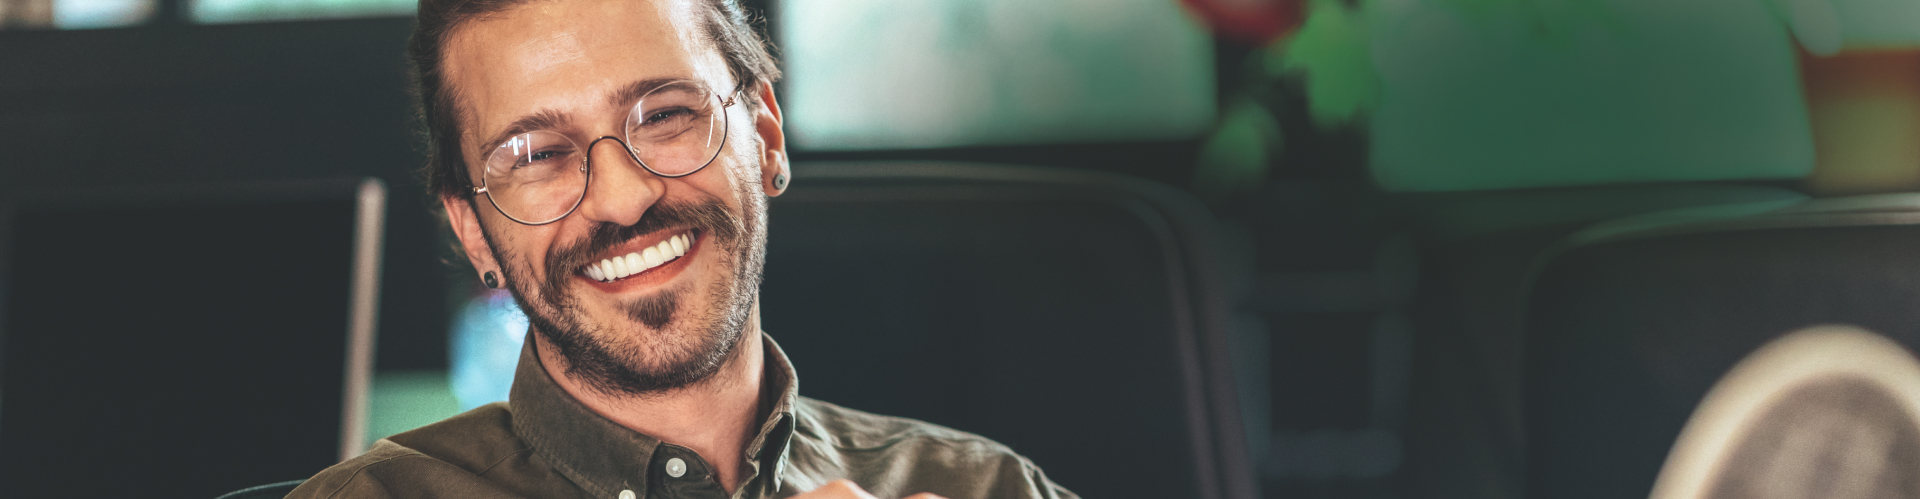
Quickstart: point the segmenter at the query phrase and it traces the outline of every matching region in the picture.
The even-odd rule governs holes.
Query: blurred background
[[[1028,165],[1108,174],[1170,186],[1203,207],[1212,226],[1206,261],[1220,273],[1239,436],[1259,494],[1268,497],[1518,497],[1526,495],[1524,313],[1529,267],[1570,234],[1606,220],[1679,208],[1920,191],[1920,1],[1881,0],[743,0],[772,41],[787,76],[779,84],[799,190],[807,189],[810,164],[904,160]],[[507,296],[482,290],[454,253],[415,172],[424,162],[403,53],[414,6],[409,0],[0,0],[0,192],[289,179],[377,178],[388,187],[369,442],[505,397],[526,322]]]

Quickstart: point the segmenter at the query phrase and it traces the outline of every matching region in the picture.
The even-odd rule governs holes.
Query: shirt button
[[[684,475],[686,471],[686,464],[681,458],[670,458],[665,465],[665,470],[670,477],[678,478]],[[624,499],[631,499],[629,498],[621,498]]]
[[[636,494],[631,490],[622,490],[619,494],[619,499],[636,499]]]

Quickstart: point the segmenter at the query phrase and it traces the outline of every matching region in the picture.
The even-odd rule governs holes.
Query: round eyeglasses
[[[591,175],[590,149],[601,141],[611,139],[621,144],[631,158],[654,175],[669,178],[685,177],[702,169],[716,159],[727,137],[727,108],[734,104],[733,95],[719,96],[699,81],[684,80],[665,83],[644,94],[626,114],[624,139],[611,136],[598,137],[583,148],[564,133],[541,129],[515,135],[491,149],[486,158],[480,186],[472,188],[474,195],[484,194],[501,214],[521,224],[540,225],[556,222],[572,213],[583,202]]]

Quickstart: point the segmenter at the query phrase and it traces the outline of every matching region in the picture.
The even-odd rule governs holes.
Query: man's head
[[[606,394],[644,394],[684,386],[714,374],[750,330],[765,243],[765,199],[780,192],[787,168],[778,106],[770,86],[778,71],[737,7],[724,0],[425,0],[411,47],[433,149],[428,176],[467,255],[479,273],[498,271],[538,331],[564,358],[569,375]],[[662,177],[642,166],[626,148],[653,167],[665,144],[633,139],[632,123],[687,114],[679,110],[635,112],[636,104],[667,81],[711,92],[710,123],[724,132],[710,164],[686,176]],[[557,171],[578,172],[586,181],[549,190],[570,193],[579,204],[557,221],[532,226],[548,217],[519,214],[508,199],[556,181],[502,179],[545,158],[585,158]],[[531,134],[557,139],[530,152],[519,149]],[[503,144],[523,155],[523,160],[500,162],[494,157]]]

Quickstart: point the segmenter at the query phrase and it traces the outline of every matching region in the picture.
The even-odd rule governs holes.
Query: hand
[[[844,479],[839,479],[828,483],[811,491],[793,497],[792,499],[876,499],[874,495],[869,494],[852,481]],[[919,493],[903,499],[944,499],[946,498],[928,493]]]

